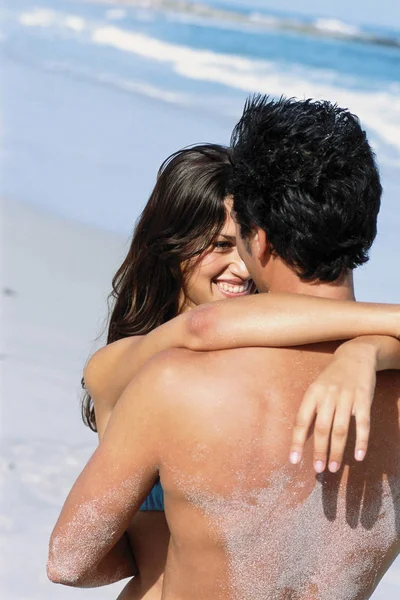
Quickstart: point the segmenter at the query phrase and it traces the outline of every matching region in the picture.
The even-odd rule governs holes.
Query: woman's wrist
[[[385,307],[387,311],[387,315],[389,319],[389,330],[388,335],[400,340],[400,304],[392,305]]]
[[[367,360],[374,361],[376,371],[391,370],[400,370],[400,340],[390,336],[376,335],[378,336],[362,336],[346,342],[339,347],[335,353],[339,356],[343,356],[357,360]]]
[[[351,360],[355,362],[366,362],[370,363],[372,367],[375,367],[375,370],[379,370],[380,352],[381,347],[380,340],[383,336],[361,336],[345,342],[338,347],[334,354],[335,357],[346,360]]]

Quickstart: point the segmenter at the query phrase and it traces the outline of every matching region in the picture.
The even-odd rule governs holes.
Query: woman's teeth
[[[237,285],[229,284],[225,282],[216,282],[219,289],[223,292],[229,293],[232,294],[239,294],[244,293],[249,290],[250,285],[250,281],[247,281],[247,282],[241,285]]]

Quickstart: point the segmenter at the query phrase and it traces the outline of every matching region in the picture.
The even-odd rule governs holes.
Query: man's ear
[[[269,259],[270,253],[270,248],[271,248],[266,232],[262,229],[256,225],[255,230],[254,245],[256,256],[256,258],[262,262]]]

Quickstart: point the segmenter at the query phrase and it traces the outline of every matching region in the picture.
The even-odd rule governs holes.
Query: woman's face
[[[245,265],[239,256],[236,243],[235,225],[230,214],[230,207],[227,201],[227,217],[223,228],[211,247],[202,256],[194,269],[190,274],[186,282],[185,299],[181,310],[188,309],[206,303],[246,295],[252,292],[252,281]]]

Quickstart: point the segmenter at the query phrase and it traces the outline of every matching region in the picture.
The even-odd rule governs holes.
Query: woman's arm
[[[342,339],[373,334],[400,337],[400,305],[389,305],[333,300],[302,295],[277,293],[256,295],[204,305],[186,313],[164,324],[145,336],[120,340],[101,349],[91,358],[85,370],[86,387],[94,400],[99,436],[101,438],[116,402],[131,379],[150,358],[162,350],[174,347],[185,347],[192,350],[215,350],[245,346],[274,346],[297,345]],[[380,369],[399,368],[396,339],[380,338],[375,343],[374,367]],[[314,385],[305,399],[304,410],[308,407],[306,414],[299,413],[300,420],[293,443],[293,456],[301,456],[305,428],[309,425],[310,405],[317,413],[319,405],[313,391],[329,385],[327,377],[322,386]],[[346,361],[342,358],[333,362],[332,368],[338,373],[335,377],[342,377],[340,389],[347,387],[343,373],[339,375],[339,368]],[[354,350],[360,353],[366,342],[364,337],[364,345],[355,342]],[[350,382],[357,387],[356,378],[350,377]],[[350,363],[354,360],[354,354],[351,350]],[[361,428],[361,415],[358,422]],[[326,445],[326,435],[323,439]]]
[[[273,347],[292,346],[353,338],[362,335],[385,335],[400,338],[400,305],[376,304],[334,300],[297,294],[277,294],[260,294],[202,305],[183,314],[157,328],[132,345],[126,344],[126,364],[135,372],[155,354],[169,348],[180,347],[198,351],[222,350],[231,348],[265,346]]]
[[[268,346],[272,347],[291,346],[353,338],[362,335],[385,335],[400,338],[400,305],[364,303],[352,301],[342,301],[297,294],[272,293],[255,295],[203,305],[185,315],[186,321],[183,325],[185,342],[181,345],[193,350],[216,350],[239,347]],[[172,321],[168,325],[174,326]]]
[[[396,339],[392,337],[382,336],[363,336],[346,342],[347,347],[355,348],[361,344],[362,345],[368,344],[375,350],[377,359],[377,371],[392,370],[400,370],[400,337]]]
[[[167,322],[145,336],[126,338],[101,349],[90,360],[85,371],[85,380],[87,388],[93,397],[106,394],[116,400],[139,369],[155,354],[169,348],[180,347],[198,351],[215,350],[251,346],[289,346],[353,338],[362,335],[386,335],[400,338],[400,305],[378,304],[333,300],[296,294],[277,294],[260,294],[202,305]]]
[[[277,294],[261,294],[207,304],[183,314],[157,328],[145,336],[126,338],[104,347],[94,354],[87,364],[84,376],[87,389],[94,400],[98,432],[101,437],[116,402],[131,379],[150,358],[159,352],[174,347],[181,347],[197,351],[215,350],[251,346],[277,346],[298,345],[352,338],[362,335],[380,334],[400,338],[400,305],[376,304],[334,300],[295,294]]]

